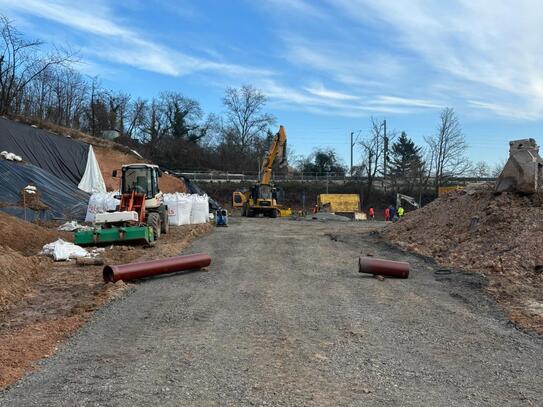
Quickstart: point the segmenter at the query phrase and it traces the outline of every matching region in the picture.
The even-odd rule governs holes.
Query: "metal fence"
[[[255,172],[198,172],[172,171],[175,175],[182,176],[194,181],[205,182],[257,182],[259,178],[259,173]],[[337,182],[362,181],[366,179],[363,177],[351,176],[339,173],[296,173],[294,174],[272,174],[272,180],[276,182],[287,182],[291,181],[300,182],[320,182],[333,181]]]
[[[235,183],[250,182],[254,183],[258,181],[260,174],[257,172],[228,172],[206,171],[170,171],[175,175],[185,177],[193,181],[202,182],[231,182]],[[331,173],[305,173],[283,174],[272,174],[273,181],[278,182],[339,182],[343,183],[352,182],[365,182],[368,178],[357,176],[351,176],[347,174],[329,172]],[[470,177],[457,177],[448,180],[447,184],[454,185],[464,185],[472,182],[487,181],[494,181],[497,179],[485,177],[480,178]],[[376,177],[373,182],[377,187],[380,185],[391,185],[392,181],[388,178],[385,182],[382,177]]]

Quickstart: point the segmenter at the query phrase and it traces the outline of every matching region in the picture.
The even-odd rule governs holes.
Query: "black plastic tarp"
[[[0,151],[5,151],[21,156],[23,160],[47,171],[58,178],[77,186],[84,174],[88,155],[89,145],[77,140],[58,135],[24,124],[15,122],[4,118],[0,118]]]
[[[38,219],[47,219],[84,220],[90,195],[70,183],[56,177],[46,171],[31,164],[14,162],[0,159],[0,210],[23,219],[31,220]],[[33,211],[27,208],[23,208],[21,204],[21,190],[31,183],[39,191],[40,201],[49,208],[42,211]]]
[[[184,176],[180,176],[180,177],[184,182],[187,188],[189,193],[194,194],[203,195],[207,195],[206,193],[203,189],[193,182],[188,178]],[[210,210],[216,211],[216,210],[220,209],[220,205],[212,198],[208,196]]]

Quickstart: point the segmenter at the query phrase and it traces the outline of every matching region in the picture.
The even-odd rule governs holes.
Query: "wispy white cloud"
[[[344,94],[330,89],[311,88],[303,89],[286,86],[272,79],[267,79],[256,83],[272,99],[273,105],[288,108],[293,108],[323,115],[353,117],[369,116],[375,114],[403,114],[414,113],[423,109],[441,107],[427,101],[412,99],[406,99],[387,96],[372,96],[362,97]]]
[[[465,100],[468,105],[489,110],[498,115],[513,116],[505,106],[514,103],[526,113],[521,118],[543,118],[543,58],[541,52],[541,39],[543,35],[543,3],[538,0],[521,0],[513,3],[488,0],[471,1],[459,0],[452,2],[412,0],[382,1],[374,0],[327,0],[346,16],[362,24],[379,24],[388,27],[392,33],[396,33],[397,41],[405,50],[418,54],[427,66],[440,72],[442,81],[455,80],[457,86],[461,86],[460,92],[470,94],[474,100],[483,92],[493,98],[473,104]],[[499,103],[503,108],[496,108],[495,97],[506,103]]]
[[[253,65],[248,51],[242,64],[230,54],[244,55],[244,44],[226,42],[218,48],[206,43],[180,45],[138,29],[138,21],[128,21],[126,16],[112,8],[110,0],[96,0],[92,4],[78,3],[68,0],[0,0],[0,9],[21,15],[28,25],[32,16],[53,22],[75,34],[84,34],[81,46],[85,59],[92,60],[92,72],[99,70],[98,62],[112,62],[175,77],[203,72],[212,84],[252,83],[262,88],[276,105],[323,114],[358,116],[385,113],[405,114],[438,109],[447,105],[467,110],[474,109],[482,113],[528,120],[543,119],[543,54],[540,50],[543,36],[543,4],[538,0],[518,0],[515,4],[490,0],[443,2],[439,0],[324,0],[318,3],[307,0],[265,0],[245,3],[266,14],[276,42],[264,44],[262,53],[270,54],[270,61],[256,60]],[[206,18],[201,8],[192,5],[185,16],[196,15]],[[167,9],[179,4],[166,2],[155,3]],[[147,7],[146,2],[134,2],[133,7]],[[234,53],[231,47],[241,47]]]
[[[199,71],[211,71],[220,72],[224,75],[244,75],[248,77],[252,75],[268,75],[273,74],[268,70],[196,57],[156,42],[134,29],[113,13],[106,3],[98,1],[85,4],[76,4],[68,0],[19,0],[15,2],[7,0],[0,0],[0,6],[7,10],[28,14],[53,22],[96,37],[88,46],[84,47],[84,51],[90,56],[167,75],[176,76],[184,75]]]
[[[432,101],[427,100],[407,98],[402,97],[390,96],[378,96],[375,102],[377,104],[389,105],[406,106],[414,107],[431,108],[437,108],[441,109],[445,106]]]
[[[312,87],[306,87],[303,89],[311,94],[320,97],[328,99],[337,100],[341,100],[345,101],[350,100],[358,100],[360,96],[357,96],[337,91],[325,88],[321,83]]]

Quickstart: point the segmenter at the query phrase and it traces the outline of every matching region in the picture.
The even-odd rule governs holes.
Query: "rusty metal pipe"
[[[385,276],[389,277],[404,278],[408,278],[409,274],[409,263],[372,258],[373,257],[361,257],[359,260],[359,272]]]
[[[103,270],[103,278],[105,282],[116,282],[120,280],[127,281],[134,280],[146,277],[176,272],[185,270],[198,269],[209,266],[211,262],[210,254],[204,253],[172,257],[164,259],[118,265],[106,265]]]

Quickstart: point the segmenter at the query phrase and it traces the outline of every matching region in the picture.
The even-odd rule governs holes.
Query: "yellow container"
[[[440,197],[448,193],[455,191],[464,189],[464,186],[457,185],[455,186],[443,186],[438,188],[438,197]]]
[[[361,207],[360,196],[357,194],[320,194],[317,198],[317,204],[320,211],[335,213],[355,213],[361,211]]]

